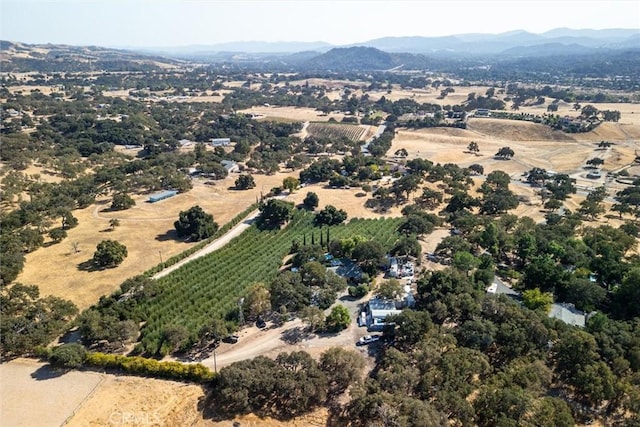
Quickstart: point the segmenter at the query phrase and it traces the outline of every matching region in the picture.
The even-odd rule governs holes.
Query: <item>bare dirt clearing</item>
[[[62,374],[54,371],[45,364],[26,359],[17,359],[12,361],[0,364],[0,413],[2,413],[2,424],[8,426],[42,427],[63,425],[88,396],[92,394],[104,378],[98,373],[73,371]]]
[[[237,111],[240,113],[257,115],[264,119],[297,121],[301,122],[310,121],[327,121],[331,118],[333,118],[337,121],[341,121],[345,114],[337,113],[331,113],[326,115],[312,108],[300,107],[275,107],[277,106],[265,107],[250,107],[252,108]]]

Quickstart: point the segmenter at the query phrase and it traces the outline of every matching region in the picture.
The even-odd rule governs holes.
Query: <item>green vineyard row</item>
[[[321,229],[313,225],[313,214],[299,211],[283,230],[261,231],[254,225],[221,249],[189,263],[158,280],[162,291],[156,296],[141,302],[140,310],[145,314],[146,322],[141,335],[142,351],[155,354],[161,346],[163,328],[169,325],[182,325],[188,329],[193,339],[201,327],[210,323],[213,318],[223,318],[236,309],[237,305],[252,284],[259,282],[267,284],[275,277],[294,240],[302,243],[304,234],[310,242],[311,234],[315,232],[316,242],[320,240]],[[353,219],[346,224],[330,227],[331,240],[357,235],[376,240],[388,248],[399,238],[396,229],[402,218],[385,219]],[[326,236],[326,226],[322,231]]]

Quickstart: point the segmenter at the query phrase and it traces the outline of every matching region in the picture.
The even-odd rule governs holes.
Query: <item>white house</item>
[[[368,331],[382,331],[387,324],[386,320],[387,316],[392,315],[400,314],[401,310],[396,309],[396,305],[394,301],[377,298],[373,298],[368,303],[366,309],[366,323]]]
[[[227,170],[227,173],[236,173],[240,171],[239,165],[235,162],[230,160],[222,160],[221,163],[223,167]]]
[[[210,140],[210,144],[215,147],[222,146],[228,146],[230,143],[230,138],[211,138]]]

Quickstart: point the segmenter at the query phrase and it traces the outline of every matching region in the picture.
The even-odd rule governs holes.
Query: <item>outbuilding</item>
[[[167,190],[150,196],[147,201],[150,203],[155,203],[162,200],[167,199],[174,196],[178,193],[178,191],[172,190]]]

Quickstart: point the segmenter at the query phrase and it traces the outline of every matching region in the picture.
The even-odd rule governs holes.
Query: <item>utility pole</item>
[[[244,324],[243,311],[242,306],[244,302],[244,298],[241,298],[239,301],[238,306],[239,304],[239,324],[242,326]]]
[[[213,354],[214,360],[214,372],[217,373],[217,365],[216,354],[216,350],[218,343],[216,339],[214,342]]]

